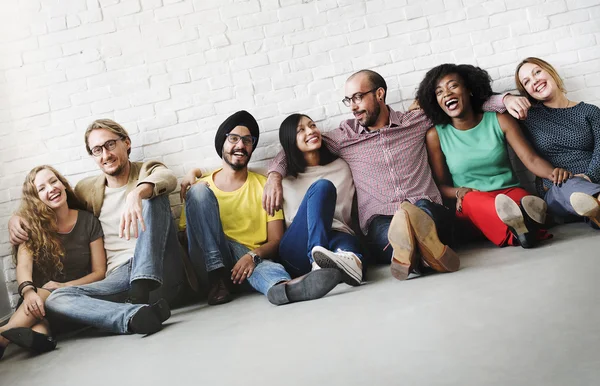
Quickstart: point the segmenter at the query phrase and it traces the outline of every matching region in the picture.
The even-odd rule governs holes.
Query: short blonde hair
[[[563,93],[566,93],[566,89],[563,81],[553,66],[547,62],[539,58],[533,57],[529,57],[520,62],[515,71],[515,82],[518,90],[522,95],[527,97],[531,101],[535,101],[535,98],[531,97],[522,84],[519,78],[518,74],[522,66],[527,63],[530,63],[538,66],[550,74],[550,75],[554,80],[559,88]]]
[[[89,147],[88,140],[89,136],[92,131],[100,129],[104,129],[109,131],[117,135],[122,139],[130,139],[128,132],[119,124],[114,121],[110,119],[97,119],[90,124],[87,128],[85,134],[85,139],[86,149],[89,154],[92,155],[91,148]],[[128,155],[131,153],[131,147],[128,151]]]

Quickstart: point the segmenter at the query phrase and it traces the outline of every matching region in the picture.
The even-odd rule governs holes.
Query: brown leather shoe
[[[401,204],[401,209],[405,210],[409,216],[411,227],[412,228],[423,259],[430,267],[439,272],[453,272],[459,270],[460,262],[458,255],[449,247],[441,242],[437,234],[437,230],[434,221],[425,212],[409,202],[406,201]]]
[[[227,273],[224,269],[220,269],[213,271],[209,272],[209,280],[208,305],[218,305],[227,303],[231,301],[232,297],[228,287],[223,276],[223,272]]]
[[[408,214],[404,209],[400,208],[393,217],[388,230],[388,240],[393,250],[393,256],[391,262],[390,269],[393,276],[399,280],[406,280],[413,269],[415,269],[418,263],[415,257],[415,239],[413,231],[411,227]]]

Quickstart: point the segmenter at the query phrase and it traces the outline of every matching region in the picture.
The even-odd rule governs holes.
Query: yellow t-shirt
[[[224,192],[217,188],[213,179],[214,174],[222,169],[219,169],[209,175],[201,178],[198,182],[203,181],[208,182],[219,203],[220,217],[224,233],[228,238],[246,246],[252,250],[257,248],[267,241],[267,223],[271,221],[284,219],[283,212],[278,210],[273,217],[268,215],[266,211],[262,208],[262,198],[266,177],[249,171],[247,179],[243,186],[232,192]],[[185,212],[181,212],[180,227],[185,227]]]

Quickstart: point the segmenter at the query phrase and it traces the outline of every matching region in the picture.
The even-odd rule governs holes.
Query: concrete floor
[[[277,307],[270,305],[263,296],[252,293],[223,306],[209,307],[203,304],[176,310],[163,331],[152,336],[106,336],[88,332],[60,341],[57,351],[35,357],[13,346],[0,361],[0,385],[242,385],[528,385],[600,385],[600,234],[581,223],[553,228],[554,238],[535,250],[524,250],[517,247],[500,249],[486,243],[461,251],[462,269],[457,273],[432,275],[404,282],[394,280],[385,266],[372,270],[370,282],[356,289],[340,284],[329,296],[320,300]]]

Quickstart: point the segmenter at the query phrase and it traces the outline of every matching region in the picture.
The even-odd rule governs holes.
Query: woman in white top
[[[359,246],[359,242],[350,226],[352,202],[355,190],[350,169],[344,160],[335,157],[323,144],[320,131],[310,117],[302,114],[293,114],[286,118],[280,126],[279,135],[288,166],[288,175],[283,181],[283,206],[287,229],[280,243],[281,263],[293,277],[302,275],[319,268],[336,268],[342,271],[344,282],[357,287],[362,282],[362,257]]]

